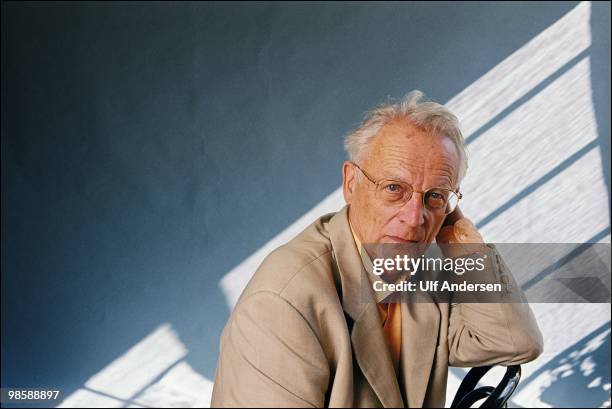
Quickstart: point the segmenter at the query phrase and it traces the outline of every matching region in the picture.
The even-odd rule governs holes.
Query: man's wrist
[[[443,226],[436,237],[436,241],[439,243],[484,243],[484,240],[472,222],[467,218],[463,217],[452,224],[451,225]]]
[[[450,258],[461,257],[471,254],[475,252],[480,252],[484,247],[484,240],[472,222],[465,217],[458,220],[451,225],[445,226],[441,229],[436,238],[437,243],[445,256]]]
[[[462,212],[458,206],[453,212],[446,216],[442,226],[444,227],[447,226],[451,226],[456,222],[464,218],[464,216]]]

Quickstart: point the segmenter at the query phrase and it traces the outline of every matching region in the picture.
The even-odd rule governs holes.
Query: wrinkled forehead
[[[370,169],[376,169],[381,176],[389,177],[426,179],[430,181],[446,182],[452,185],[456,183],[459,171],[460,159],[458,150],[454,142],[444,134],[430,132],[415,126],[406,121],[396,121],[384,126],[379,132],[370,145],[367,154],[367,162]]]

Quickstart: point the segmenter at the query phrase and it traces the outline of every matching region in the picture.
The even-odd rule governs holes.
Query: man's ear
[[[348,161],[343,162],[342,175],[342,186],[344,199],[347,204],[351,204],[352,199],[354,190],[356,186],[356,174],[354,166]]]

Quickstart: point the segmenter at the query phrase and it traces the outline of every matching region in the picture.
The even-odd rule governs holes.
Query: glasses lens
[[[389,180],[383,180],[378,184],[377,194],[381,201],[388,204],[402,204],[405,197],[410,197],[412,192],[412,188],[408,185],[399,181]]]
[[[439,214],[448,214],[452,212],[456,207],[458,203],[459,198],[454,192],[442,189],[433,189],[426,192],[425,198],[425,204],[428,209],[433,212]]]

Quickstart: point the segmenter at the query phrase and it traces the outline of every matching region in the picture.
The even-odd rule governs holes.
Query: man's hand
[[[457,206],[454,211],[447,215],[442,225],[442,227],[452,225],[457,221],[463,218],[464,216],[459,207],[460,206]]]
[[[479,243],[484,243],[484,240],[471,221],[465,217],[458,206],[453,212],[447,215],[436,237],[436,242],[439,244],[444,244],[451,243],[456,244]],[[460,250],[460,246],[455,246],[454,251]]]

